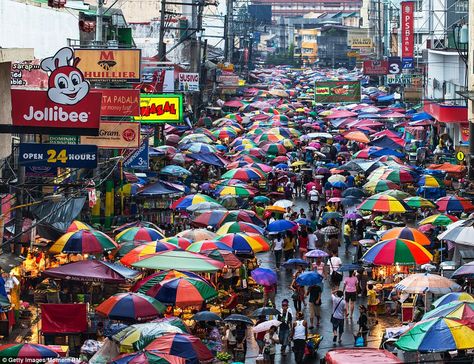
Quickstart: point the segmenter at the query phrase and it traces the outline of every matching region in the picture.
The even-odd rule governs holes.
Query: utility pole
[[[98,0],[97,3],[96,25],[95,40],[95,42],[101,44],[103,41],[103,24],[104,4],[104,0]]]
[[[377,0],[377,7],[378,9],[377,14],[377,18],[378,26],[377,24],[378,31],[377,48],[377,56],[379,60],[381,60],[383,56],[383,48],[382,27],[382,21],[381,4],[381,0]]]
[[[158,50],[159,60],[162,61],[165,59],[165,52],[166,52],[164,40],[165,33],[166,29],[165,30],[166,12],[166,0],[161,0],[160,20],[159,41]]]
[[[226,0],[226,10],[224,34],[224,39],[225,43],[224,50],[224,60],[228,62],[232,62],[233,45],[234,41],[233,30],[233,0]]]
[[[195,30],[195,34],[191,41],[191,71],[197,73],[201,74],[201,42],[203,17],[204,3],[205,0],[197,0],[197,3],[193,3],[192,10],[192,26]],[[194,92],[193,95],[193,110],[194,118],[198,116],[201,103],[201,92]],[[200,83],[200,88],[202,86]]]

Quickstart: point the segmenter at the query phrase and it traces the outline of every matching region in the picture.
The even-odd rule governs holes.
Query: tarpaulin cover
[[[65,231],[72,222],[80,213],[86,201],[86,197],[79,197],[77,198],[73,198],[66,202],[64,201],[59,202],[47,201],[41,204],[31,207],[32,212],[37,219],[50,224],[56,228]]]
[[[42,327],[41,329],[44,334],[68,334],[83,333],[87,332],[87,304],[41,304],[41,319]]]
[[[189,157],[196,160],[200,161],[204,163],[220,167],[224,167],[226,164],[224,159],[217,156],[217,155],[209,153],[192,153],[187,156]]]
[[[379,138],[374,140],[369,144],[375,146],[376,146],[384,148],[387,148],[395,150],[400,149],[405,145],[405,141],[403,139],[399,138],[391,138],[387,136],[383,136]]]
[[[156,196],[161,195],[179,193],[184,191],[182,190],[177,188],[169,183],[164,183],[161,181],[159,181],[147,187],[140,192],[139,195],[144,196]]]
[[[95,282],[118,283],[123,282],[127,279],[135,278],[140,272],[128,268],[118,264],[94,260],[85,260],[82,261],[71,263],[55,268],[48,269],[43,272],[43,276],[76,281]]]
[[[373,158],[391,155],[391,156],[395,156],[401,158],[405,157],[404,156],[404,154],[395,150],[388,148],[382,148],[382,149],[374,151],[375,152],[369,152],[369,157]]]
[[[461,165],[455,165],[448,163],[444,163],[442,164],[433,164],[429,165],[426,169],[435,170],[439,170],[444,171],[448,173],[461,173],[465,172],[466,168],[465,166]]]

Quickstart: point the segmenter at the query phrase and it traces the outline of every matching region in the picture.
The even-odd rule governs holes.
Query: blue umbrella
[[[308,219],[304,218],[298,218],[300,219],[296,219],[295,222],[300,225],[310,226],[312,225],[312,221]]]
[[[297,266],[301,266],[306,267],[310,264],[308,262],[302,259],[298,259],[297,258],[293,259],[290,259],[282,264],[287,268],[296,268]]]
[[[265,286],[270,286],[276,284],[277,280],[277,276],[275,272],[273,270],[266,268],[257,268],[253,270],[252,269],[251,274],[252,278],[254,279],[256,283]]]
[[[186,169],[180,166],[176,165],[168,165],[161,169],[160,172],[161,174],[176,175],[191,175],[192,173]]]
[[[347,184],[341,181],[337,181],[330,183],[332,187],[340,189],[344,189],[347,188]]]
[[[280,232],[292,229],[296,227],[297,225],[296,223],[288,220],[286,220],[280,219],[282,220],[277,220],[269,224],[266,229],[269,232]]]
[[[296,280],[296,283],[301,286],[313,286],[319,284],[323,281],[323,277],[318,273],[313,271],[308,271],[310,272],[304,272],[299,275]]]
[[[350,264],[344,264],[339,267],[340,268],[336,270],[339,272],[354,271],[355,271],[361,268],[361,266],[356,264],[348,263]]]
[[[324,223],[328,221],[330,219],[334,219],[342,221],[343,220],[343,216],[340,213],[336,212],[327,212],[322,215],[322,220]]]
[[[342,197],[352,197],[361,198],[365,196],[365,192],[361,189],[356,187],[351,187],[342,192]]]
[[[278,163],[280,164],[275,165],[275,168],[280,169],[289,169],[289,166],[287,164],[283,163]]]

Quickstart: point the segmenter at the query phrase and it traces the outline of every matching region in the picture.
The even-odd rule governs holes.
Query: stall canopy
[[[399,138],[386,136],[382,136],[374,140],[370,143],[370,145],[377,146],[383,148],[387,148],[395,150],[400,149],[404,146],[405,142],[403,139]]]
[[[430,170],[434,170],[443,171],[447,173],[463,173],[466,169],[466,167],[462,165],[455,165],[448,163],[445,163],[441,164],[433,164],[429,165],[426,169]]]
[[[175,186],[169,183],[165,183],[164,181],[159,181],[142,190],[138,195],[143,196],[156,196],[170,194],[174,194],[183,192],[184,190],[179,189]]]
[[[187,156],[198,161],[200,161],[206,164],[212,165],[220,167],[224,167],[227,163],[227,161],[221,157],[217,156],[216,154],[208,153],[192,153],[188,155]]]
[[[45,334],[78,334],[87,332],[88,325],[87,320],[87,304],[41,304],[41,331]]]
[[[55,268],[49,269],[43,272],[43,276],[54,278],[76,281],[93,282],[118,283],[123,282],[127,279],[133,279],[140,273],[136,271],[118,264],[95,260],[85,260],[80,262],[71,263]]]
[[[47,201],[36,206],[32,206],[31,209],[36,218],[44,223],[48,223],[59,230],[66,231],[67,228],[78,215],[81,212],[86,200],[86,197],[80,197],[76,198],[73,198],[66,201],[57,202]]]

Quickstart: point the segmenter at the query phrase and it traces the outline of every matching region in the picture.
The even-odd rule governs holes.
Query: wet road
[[[352,320],[346,319],[344,331],[342,338],[342,343],[333,345],[332,338],[332,326],[330,319],[332,313],[331,290],[329,282],[326,280],[324,283],[321,311],[321,320],[320,327],[311,330],[312,333],[320,333],[323,337],[316,358],[312,363],[319,363],[319,358],[323,358],[327,351],[334,348],[343,347],[354,347],[354,338],[353,334],[358,331],[357,321],[359,316],[358,307],[361,304],[366,304],[366,298],[358,297],[356,302],[354,316]],[[384,317],[379,316],[377,325],[372,329],[368,338],[368,347],[379,347],[384,330],[387,327],[401,326],[400,319],[392,316]],[[292,271],[288,272],[283,269],[278,273],[279,279],[276,300],[277,309],[281,309],[281,301],[286,298],[290,301],[290,306],[294,315],[295,311],[291,297],[292,292],[289,287],[292,280]],[[258,258],[261,264],[260,266],[275,269],[274,255],[270,252],[259,254]],[[253,363],[258,353],[257,345],[253,339],[249,343],[246,363]],[[284,356],[280,355],[280,348],[278,345],[275,363],[295,363],[293,353]],[[344,251],[344,246],[340,246],[339,256],[344,263],[352,263],[352,254],[346,255]],[[308,204],[303,200],[298,200],[295,207],[297,212],[301,207],[308,211]],[[305,319],[309,322],[309,307],[304,308]],[[347,273],[343,275],[346,277]]]

